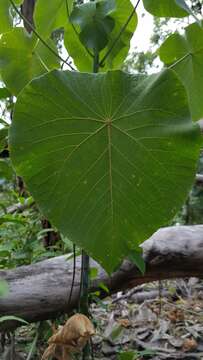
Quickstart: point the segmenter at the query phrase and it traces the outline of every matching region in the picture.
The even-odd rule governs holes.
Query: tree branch
[[[73,266],[73,259],[67,260],[67,256],[61,256],[34,264],[17,268],[13,270],[0,271],[0,279],[4,279],[8,282],[10,293],[4,298],[0,298],[0,316],[7,315],[14,315],[31,322],[52,318],[62,313],[70,312],[75,307],[77,307],[80,288],[80,257],[76,258],[75,281],[72,294],[71,302],[67,303],[71,289]],[[136,267],[128,261],[124,261],[120,269],[110,276],[93,260],[90,266],[98,268],[98,277],[91,282],[89,292],[91,293],[101,289],[99,285],[101,282],[106,285],[111,293],[134,287],[141,284],[157,280],[187,277],[203,277],[203,225],[196,225],[194,226],[179,226],[164,228],[159,230],[149,239],[142,244],[143,252],[143,256],[146,262],[146,273],[142,276]],[[6,323],[0,324],[8,329],[14,327],[20,323]],[[107,296],[105,293],[101,293],[101,297]]]

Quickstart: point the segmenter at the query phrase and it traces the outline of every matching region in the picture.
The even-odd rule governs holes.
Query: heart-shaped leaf
[[[55,55],[50,52],[34,35],[32,37],[27,34],[26,33],[23,28],[17,28],[3,35],[0,39],[0,71],[4,82],[9,89],[16,96],[22,88],[31,80],[36,76],[38,76],[54,68],[58,68],[60,65],[58,60]],[[49,39],[48,44],[56,51],[54,43]]]
[[[162,17],[174,17],[181,18],[189,15],[190,14],[190,10],[184,0],[143,0],[144,5],[145,9],[153,15],[155,16]]]
[[[94,74],[53,71],[44,76],[34,80],[22,91],[17,100],[10,135],[11,156],[18,175],[23,176],[26,183],[45,216],[69,239],[83,248],[109,272],[115,269],[125,256],[138,249],[138,245],[159,227],[168,223],[178,210],[185,198],[193,180],[200,146],[200,133],[198,125],[191,122],[185,89],[173,71],[167,70],[162,73],[149,76],[137,76],[115,71],[104,74]]]
[[[191,112],[194,120],[198,120],[203,117],[203,30],[197,23],[193,23],[185,29],[185,34],[181,35],[178,33],[173,34],[167,38],[160,48],[159,51],[160,58],[166,65],[170,65],[174,64],[173,69],[178,75],[185,86],[187,90]]]

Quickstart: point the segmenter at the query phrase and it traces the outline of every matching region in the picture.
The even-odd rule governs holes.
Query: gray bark
[[[73,307],[77,307],[80,285],[80,257],[77,258],[75,270],[76,274],[71,303],[68,307],[69,294],[71,286],[73,273],[73,259],[67,260],[67,256],[61,256],[27,266],[23,266],[12,270],[0,271],[0,279],[6,280],[9,285],[9,294],[5,297],[0,299],[0,316],[7,315],[14,315],[22,318],[30,322],[52,318],[62,313],[69,312]],[[97,267],[98,271],[98,275],[96,279],[91,282],[89,291],[93,292],[99,289],[99,283],[102,282],[109,288],[110,293],[114,293],[118,291],[133,287],[140,284],[156,280],[189,277],[197,277],[202,278],[203,270],[203,225],[196,225],[194,226],[179,226],[160,229],[142,244],[143,252],[143,256],[146,262],[146,273],[142,276],[136,267],[128,261],[124,261],[120,269],[110,276],[94,261],[90,262],[92,267]],[[15,327],[16,323],[1,323],[0,326],[8,328]],[[104,292],[101,296],[105,296]]]

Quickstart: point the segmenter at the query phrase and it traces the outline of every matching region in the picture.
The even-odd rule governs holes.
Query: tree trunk
[[[111,294],[140,284],[156,280],[189,277],[197,277],[201,278],[203,273],[203,225],[196,225],[194,226],[179,226],[160,229],[142,244],[143,252],[143,256],[146,262],[146,273],[142,276],[136,267],[128,261],[124,261],[120,269],[110,276],[94,261],[91,262],[91,267],[97,267],[98,271],[97,278],[91,282],[89,292],[100,290],[99,283],[104,283],[108,288]],[[80,287],[80,258],[78,257],[76,263],[76,274],[71,303],[68,308],[68,300],[72,282],[73,270],[73,259],[68,260],[66,256],[61,256],[34,264],[17,268],[13,270],[0,271],[0,279],[4,279],[8,282],[10,291],[6,297],[0,299],[0,316],[7,315],[14,315],[31,322],[52,318],[62,313],[69,312],[73,307],[77,307]],[[1,326],[8,328],[15,327],[16,323],[2,323]],[[107,295],[102,292],[101,297]]]

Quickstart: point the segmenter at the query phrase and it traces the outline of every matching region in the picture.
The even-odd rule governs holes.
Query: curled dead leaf
[[[170,311],[167,315],[168,319],[172,322],[175,323],[179,321],[184,321],[184,312],[180,309],[174,309]]]
[[[198,345],[195,339],[193,338],[187,338],[189,339],[185,339],[182,347],[182,350],[186,352],[189,351],[195,350],[196,349]]]
[[[81,314],[76,314],[72,316],[72,317],[68,319],[64,326],[60,326],[56,332],[49,338],[48,342],[49,346],[45,351],[42,357],[42,360],[46,360],[51,356],[56,358],[58,360],[72,360],[71,353],[75,353],[79,352],[83,349],[87,342],[90,338],[95,333],[93,325],[89,319],[85,315]]]
[[[130,327],[131,325],[130,321],[127,319],[118,319],[118,321],[117,322],[122,326],[126,328]]]

